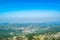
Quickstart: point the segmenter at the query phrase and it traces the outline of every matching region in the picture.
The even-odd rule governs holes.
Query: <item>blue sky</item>
[[[0,22],[5,22],[6,21],[7,22],[13,21],[16,22],[16,19],[18,22],[42,22],[43,19],[43,23],[45,21],[47,22],[47,21],[59,21],[60,20],[60,1],[59,0],[0,0]],[[38,19],[36,20],[36,19]],[[18,20],[17,19],[18,19]],[[46,20],[45,20],[46,19]],[[35,21],[34,21],[35,20]]]

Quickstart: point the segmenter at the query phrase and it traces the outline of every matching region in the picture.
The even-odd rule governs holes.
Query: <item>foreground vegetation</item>
[[[55,33],[51,34],[45,34],[42,35],[40,34],[41,35],[37,34],[39,35],[33,34],[28,35],[30,34],[27,35],[17,36],[16,36],[5,38],[0,38],[0,40],[60,40],[60,32],[57,33],[53,34]]]

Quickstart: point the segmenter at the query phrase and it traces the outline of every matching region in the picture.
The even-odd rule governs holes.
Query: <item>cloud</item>
[[[59,17],[59,12],[58,11],[48,10],[23,10],[25,11],[20,11],[12,12],[2,13],[4,14],[0,15],[2,17],[12,18],[16,18],[29,17],[36,17],[34,18],[39,17]]]
[[[4,13],[0,15],[0,22],[52,22],[59,21],[60,20],[60,16],[58,15],[60,15],[58,11],[48,10],[23,10],[25,11],[20,11],[8,12]]]

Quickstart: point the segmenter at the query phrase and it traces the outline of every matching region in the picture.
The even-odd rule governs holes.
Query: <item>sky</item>
[[[0,22],[22,22],[20,23],[25,22],[60,22],[60,0],[0,0]]]

